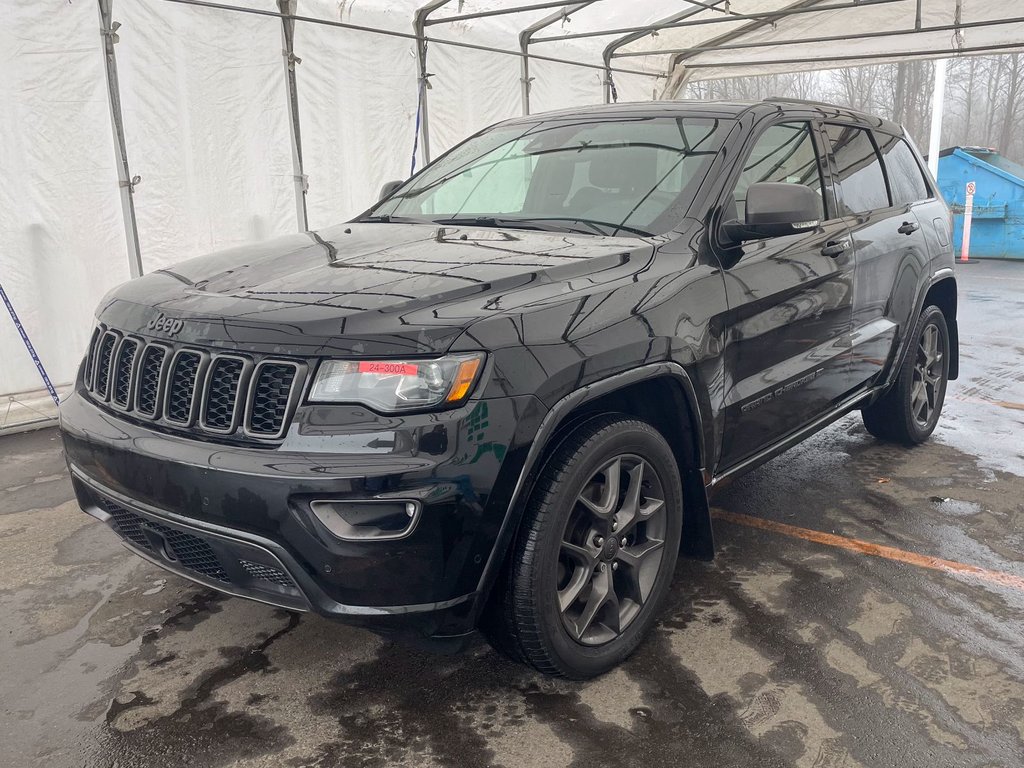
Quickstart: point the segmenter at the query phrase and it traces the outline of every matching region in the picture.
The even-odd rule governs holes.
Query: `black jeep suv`
[[[957,376],[956,297],[948,211],[903,129],[884,120],[826,105],[772,99],[761,103],[660,102],[573,110],[511,120],[479,132],[404,183],[389,184],[380,203],[353,222],[196,258],[120,286],[105,297],[74,394],[61,407],[66,454],[81,507],[110,526],[139,556],[220,591],[457,647],[479,626],[504,651],[546,673],[581,678],[605,672],[636,648],[665,599],[679,552],[708,559],[714,554],[707,493],[719,482],[764,461],[856,408],[872,435],[910,445],[925,440],[937,424],[948,380]]]

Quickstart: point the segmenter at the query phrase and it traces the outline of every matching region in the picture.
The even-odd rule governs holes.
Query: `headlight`
[[[309,397],[310,402],[331,403],[361,403],[379,411],[390,412],[424,409],[461,403],[469,396],[483,366],[484,357],[482,353],[449,356],[433,360],[367,360],[361,361],[339,360],[325,360],[320,363]]]

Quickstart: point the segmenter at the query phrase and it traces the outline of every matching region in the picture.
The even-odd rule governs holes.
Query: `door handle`
[[[850,241],[845,239],[840,240],[828,240],[821,250],[822,255],[833,257],[837,257],[846,251],[850,245]]]
[[[915,232],[919,229],[919,225],[917,223],[904,221],[897,231],[902,234],[906,235],[910,235]]]

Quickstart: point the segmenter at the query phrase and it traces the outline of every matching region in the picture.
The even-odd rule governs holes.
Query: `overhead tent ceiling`
[[[423,18],[423,36],[432,45],[452,44],[473,49],[471,32],[487,25],[517,32],[533,60],[560,59],[591,67],[602,64],[626,75],[642,73],[664,82],[660,95],[672,98],[682,82],[775,73],[827,69],[918,58],[937,58],[1024,50],[1024,0],[582,0],[576,3],[559,0],[397,0],[389,4],[389,14],[395,25],[380,31],[412,38],[414,17]],[[167,0],[174,3],[244,9],[244,1],[228,5],[200,0]],[[278,10],[271,0],[253,0],[249,7],[272,13]],[[354,3],[340,2],[338,27],[350,26],[339,20]],[[297,18],[315,21],[302,15],[303,0],[297,0]],[[518,54],[519,45],[508,45],[509,54]]]
[[[767,0],[654,0],[642,1],[598,0],[561,4],[549,2],[501,2],[497,0],[442,0],[420,8],[434,7],[427,21],[427,36],[444,38],[444,23],[486,23],[510,14],[521,30],[542,26],[530,36],[530,53],[557,55],[550,47],[572,41],[586,44],[596,55],[586,63],[602,59],[614,68],[637,70],[666,78],[668,85],[662,95],[674,96],[681,81],[834,68],[915,58],[932,58],[1024,50],[1024,2],[1020,0]]]

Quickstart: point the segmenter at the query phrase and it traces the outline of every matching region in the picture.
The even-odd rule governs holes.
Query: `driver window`
[[[747,190],[751,184],[761,182],[778,182],[804,184],[819,193],[819,213],[824,220],[825,206],[820,166],[811,133],[810,124],[805,121],[773,125],[762,133],[743,165],[742,172],[732,193],[736,208],[736,219],[744,222]]]

